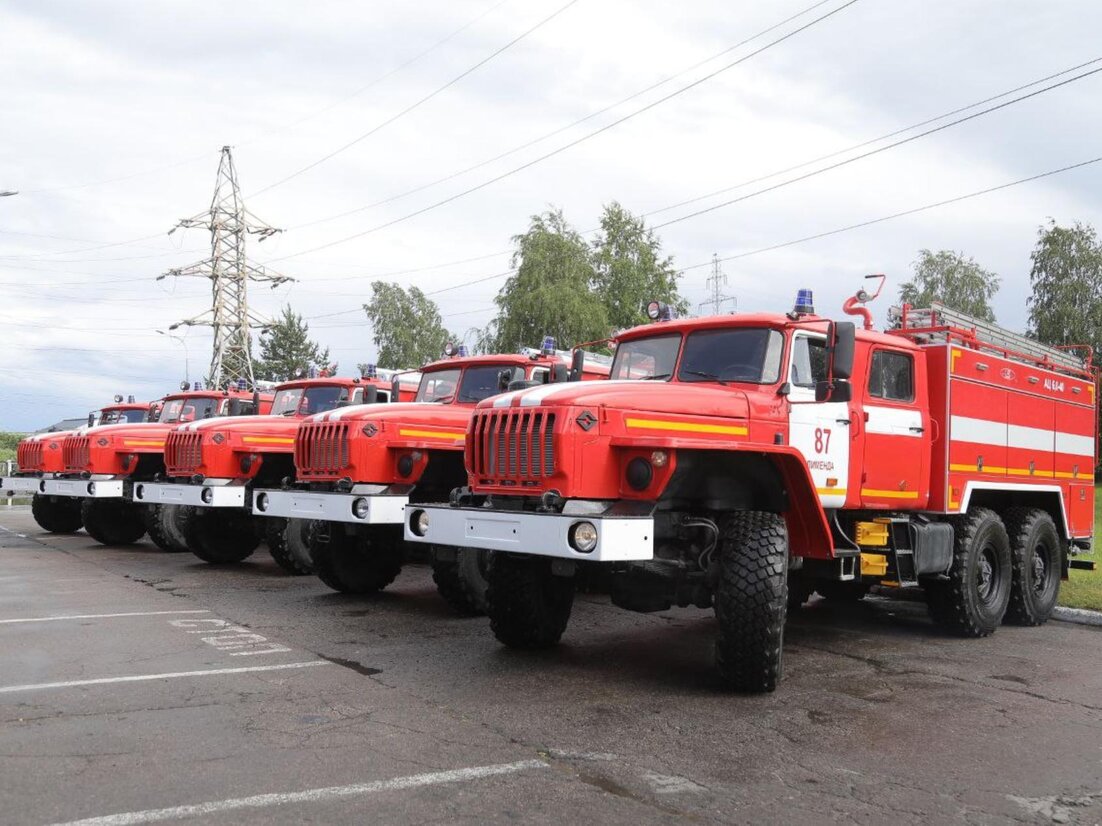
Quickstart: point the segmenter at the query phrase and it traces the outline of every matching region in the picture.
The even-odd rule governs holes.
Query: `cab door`
[[[864,457],[861,479],[861,503],[864,507],[882,509],[913,509],[926,506],[929,496],[929,484],[930,426],[925,401],[925,375],[919,376],[915,353],[876,345],[870,352],[868,378],[864,396]]]
[[[849,404],[845,402],[815,402],[815,383],[827,380],[828,366],[826,336],[798,330],[794,335],[789,368],[789,441],[803,454],[823,508],[842,508],[846,501],[851,445]]]

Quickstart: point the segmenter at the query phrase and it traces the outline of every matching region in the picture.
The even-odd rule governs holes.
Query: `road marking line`
[[[271,671],[286,669],[298,669],[310,667],[332,665],[328,660],[310,661],[284,664],[214,669],[183,672],[170,672],[154,674],[113,677],[0,687],[0,693],[11,693],[42,689],[76,687],[83,686],[160,680],[164,679]]]
[[[547,768],[548,764],[540,760],[527,760],[514,763],[491,765],[428,773],[345,786],[319,788],[289,793],[273,793],[158,809],[115,814],[61,823],[54,826],[127,826],[183,818],[207,816],[235,810],[264,808],[299,803],[313,803],[354,796],[476,780],[488,777],[517,773],[522,771]]]
[[[5,619],[0,619],[0,624],[7,624],[90,619],[150,616],[187,614],[210,613],[208,609],[195,609],[193,610],[184,610],[116,613],[77,615],[61,615],[48,617]]]

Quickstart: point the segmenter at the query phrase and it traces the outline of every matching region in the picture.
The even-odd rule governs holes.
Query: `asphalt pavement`
[[[0,509],[0,821],[7,824],[192,822],[203,823],[810,823],[1097,823],[1102,820],[1102,629],[1057,622],[1035,629],[1004,627],[988,640],[959,640],[937,632],[917,602],[875,599],[842,608],[817,601],[790,618],[786,633],[786,673],[778,692],[761,697],[722,692],[711,672],[713,619],[695,608],[640,616],[614,608],[603,595],[580,595],[562,646],[550,652],[519,653],[498,646],[484,618],[458,618],[437,596],[427,566],[409,565],[387,592],[367,598],[333,594],[314,577],[287,577],[262,549],[240,566],[212,567],[187,554],[165,554],[148,542],[108,549],[84,535],[45,535],[21,507]]]

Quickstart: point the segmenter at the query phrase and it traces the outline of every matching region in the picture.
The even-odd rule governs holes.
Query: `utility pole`
[[[719,315],[723,304],[731,302],[733,312],[737,307],[737,299],[733,296],[728,295],[723,292],[723,288],[727,286],[727,275],[721,271],[718,255],[713,254],[713,263],[712,272],[706,281],[707,288],[711,295],[710,299],[698,305],[700,309],[710,308],[712,315]]]
[[[208,326],[213,328],[213,348],[208,377],[209,386],[220,388],[244,380],[247,387],[255,387],[251,349],[251,330],[269,328],[272,324],[250,311],[248,303],[248,284],[266,282],[273,288],[293,279],[248,263],[245,248],[246,235],[255,235],[261,241],[280,231],[257,219],[244,207],[230,146],[223,146],[221,153],[214,196],[209,210],[178,222],[169,234],[180,228],[206,228],[211,234],[211,256],[205,260],[186,267],[171,269],[157,278],[191,276],[211,279],[212,305],[210,310],[170,326],[169,331],[182,326]]]

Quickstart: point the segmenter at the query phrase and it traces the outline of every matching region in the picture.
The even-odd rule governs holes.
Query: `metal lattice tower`
[[[191,276],[211,279],[212,309],[170,326],[170,330],[183,326],[208,326],[213,328],[213,351],[207,380],[212,387],[224,387],[243,378],[249,388],[254,387],[251,347],[251,330],[270,328],[271,323],[252,312],[248,304],[248,286],[250,282],[267,282],[273,288],[294,279],[249,264],[246,258],[245,241],[247,235],[255,235],[261,241],[280,231],[259,220],[244,207],[230,146],[224,146],[221,151],[214,196],[209,210],[190,218],[180,220],[170,233],[180,228],[207,228],[211,236],[211,257],[186,267],[171,269],[157,278]]]
[[[737,298],[726,294],[721,290],[727,286],[727,275],[722,272],[717,254],[713,254],[713,262],[712,273],[706,280],[707,287],[712,297],[699,305],[700,310],[710,306],[712,315],[719,315],[723,304],[731,302],[733,312],[737,307]]]

